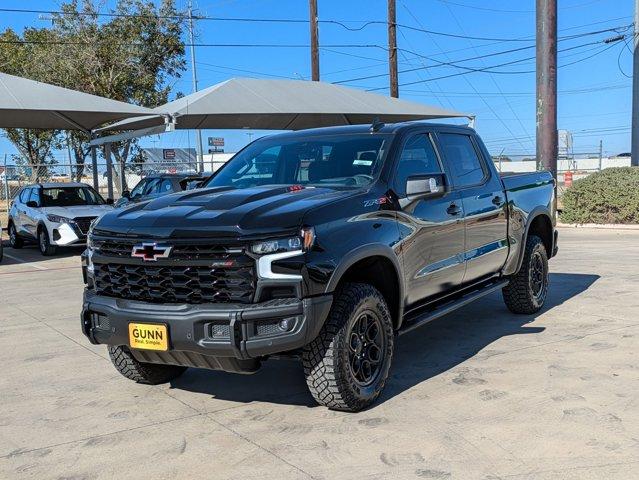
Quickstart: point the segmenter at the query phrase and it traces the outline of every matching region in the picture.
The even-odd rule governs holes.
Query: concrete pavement
[[[305,385],[301,366],[292,361],[268,361],[257,375],[245,376],[191,369],[171,385],[140,386],[121,377],[111,365],[104,347],[90,345],[80,332],[79,319],[82,285],[77,251],[44,260],[35,249],[6,250],[0,276],[0,479],[212,478],[217,479],[342,479],[415,478],[438,479],[636,479],[639,461],[639,231],[561,229],[559,256],[551,261],[551,287],[547,306],[538,316],[513,316],[496,294],[399,339],[390,381],[378,405],[360,414],[337,413],[314,405]]]

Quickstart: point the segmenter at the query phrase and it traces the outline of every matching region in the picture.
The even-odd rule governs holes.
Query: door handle
[[[492,202],[493,204],[497,206],[501,206],[503,202],[502,197],[497,195],[498,196],[493,197]]]
[[[461,208],[454,203],[451,203],[448,207],[446,211],[449,215],[457,215],[461,213]]]

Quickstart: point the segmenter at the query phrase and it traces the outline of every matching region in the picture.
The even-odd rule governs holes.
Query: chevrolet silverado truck
[[[155,384],[172,381],[190,367],[252,374],[269,358],[293,357],[301,360],[310,393],[319,404],[341,411],[358,411],[374,403],[388,380],[396,337],[499,289],[512,313],[532,315],[543,307],[548,291],[548,259],[557,253],[554,178],[547,172],[500,176],[479,136],[469,127],[417,122],[386,125],[376,122],[371,126],[332,127],[272,135],[249,144],[209,179],[201,189],[173,194],[106,213],[91,226],[83,262],[85,287],[81,326],[91,343],[107,345],[112,362],[123,376],[140,383]]]

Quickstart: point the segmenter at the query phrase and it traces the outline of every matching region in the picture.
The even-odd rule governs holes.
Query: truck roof
[[[202,177],[204,173],[195,172],[185,173],[181,173],[178,172],[174,173],[151,173],[143,177],[146,178],[177,178]]]
[[[321,135],[330,135],[366,133],[370,133],[371,124],[363,124],[359,125],[335,126],[300,130],[282,133],[268,136],[269,138],[280,137],[294,138],[299,137]],[[438,123],[423,121],[412,121],[408,122],[403,122],[383,124],[375,133],[396,133],[419,126],[425,126],[435,130],[439,128],[454,128],[474,132],[474,129],[465,125],[461,125]]]

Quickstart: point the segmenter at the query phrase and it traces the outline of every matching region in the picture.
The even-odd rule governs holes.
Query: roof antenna
[[[378,131],[386,125],[378,119],[380,118],[376,116],[372,123],[370,128],[370,132],[373,133]]]

